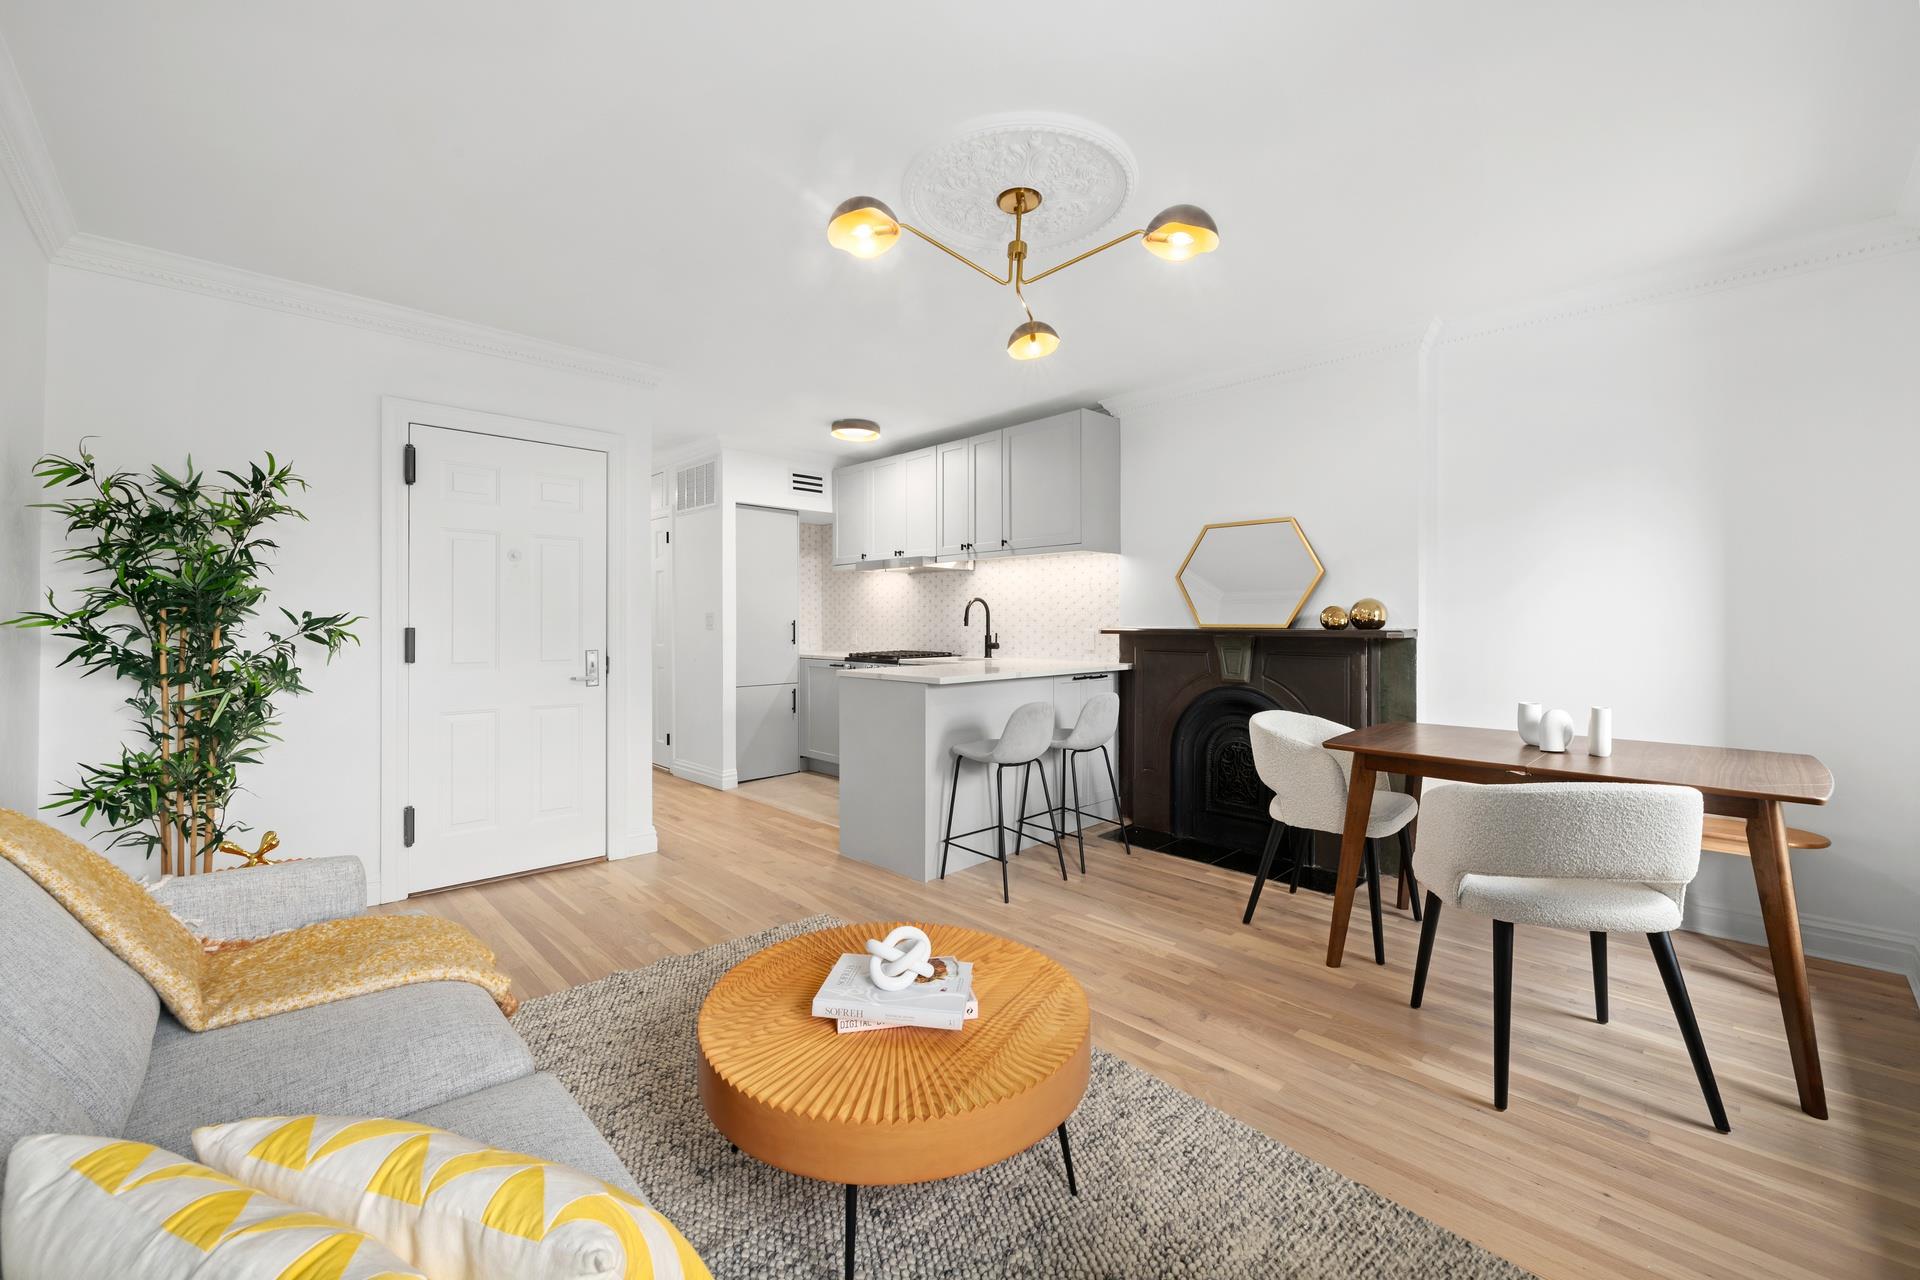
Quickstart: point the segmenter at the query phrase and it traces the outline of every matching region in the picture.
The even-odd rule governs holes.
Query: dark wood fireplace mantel
[[[1258,711],[1277,708],[1313,714],[1354,727],[1415,719],[1415,636],[1413,632],[1306,629],[1232,630],[1117,628],[1121,661],[1132,665],[1122,680],[1121,764],[1133,824],[1149,831],[1236,849],[1258,850],[1266,827],[1267,791],[1253,774],[1245,721]],[[1329,868],[1337,858],[1338,836],[1331,836],[1318,862]]]

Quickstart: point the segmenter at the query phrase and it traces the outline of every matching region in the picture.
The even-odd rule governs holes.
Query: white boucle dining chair
[[[1589,931],[1592,949],[1597,1022],[1607,1022],[1606,939],[1610,932],[1646,933],[1716,1130],[1729,1132],[1729,1124],[1669,934],[1681,924],[1685,890],[1698,872],[1704,803],[1699,792],[1687,787],[1616,783],[1542,783],[1436,788],[1424,798],[1416,870],[1428,893],[1410,1003],[1420,1008],[1442,905],[1492,918],[1494,961],[1494,1100],[1498,1110],[1508,1107],[1514,924]]]
[[[1288,828],[1339,834],[1344,831],[1352,753],[1328,751],[1322,744],[1328,739],[1349,732],[1349,727],[1320,717],[1280,709],[1256,713],[1249,721],[1249,733],[1257,774],[1274,795],[1269,807],[1271,825],[1242,923],[1250,923],[1282,837]],[[1419,810],[1414,797],[1384,789],[1384,776],[1370,803],[1363,868],[1368,882],[1375,963],[1385,964],[1376,840],[1399,833],[1404,866],[1409,853],[1405,830]],[[1300,862],[1296,856],[1289,877],[1289,892],[1297,891]]]

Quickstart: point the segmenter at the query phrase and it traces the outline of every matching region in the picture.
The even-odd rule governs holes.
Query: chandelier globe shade
[[[1029,321],[1015,328],[1009,338],[1007,346],[1008,354],[1015,360],[1032,360],[1045,357],[1057,350],[1060,344],[1060,337],[1053,327],[1043,322]]]
[[[872,420],[854,418],[834,420],[829,431],[832,437],[840,440],[861,443],[872,442],[880,437],[880,427]]]
[[[1165,260],[1177,262],[1184,261],[1217,248],[1220,241],[1217,225],[1207,212],[1195,205],[1181,204],[1164,209],[1152,219],[1143,235],[1143,242],[1148,251]]]
[[[858,258],[875,258],[885,253],[899,243],[900,225],[892,210],[883,202],[871,196],[854,196],[837,206],[830,217],[827,232],[829,244]]]

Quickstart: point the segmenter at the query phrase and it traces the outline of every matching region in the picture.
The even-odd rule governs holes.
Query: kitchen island
[[[1051,703],[1060,732],[1071,727],[1089,693],[1115,692],[1128,664],[1110,661],[1026,659],[961,660],[947,659],[845,671],[840,674],[840,847],[842,854],[923,882],[938,878],[955,744],[999,736],[1015,708],[1034,700]],[[991,825],[992,768],[972,762],[962,766],[954,812],[954,831],[966,831]],[[1076,767],[1083,809],[1104,815],[1115,813],[1113,791],[1098,753],[1079,757]],[[1019,800],[1019,769],[1006,776],[1006,824],[1013,827]],[[1032,845],[1046,824],[1041,788],[1035,780],[1027,804],[1041,818],[1024,844]],[[987,860],[955,847],[949,858],[948,876]],[[1059,757],[1051,752],[1044,761],[1055,805],[1060,803]],[[990,831],[966,841],[977,848],[992,849]],[[1109,747],[1118,768],[1118,738]],[[1050,850],[1046,867],[1058,874]]]

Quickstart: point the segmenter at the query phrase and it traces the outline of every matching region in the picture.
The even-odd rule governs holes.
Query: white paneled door
[[[407,673],[408,793],[413,811],[413,840],[405,852],[409,893],[606,855],[607,693],[607,455],[597,451],[415,424],[408,434],[415,451],[415,482],[408,487],[408,620],[414,631]]]

